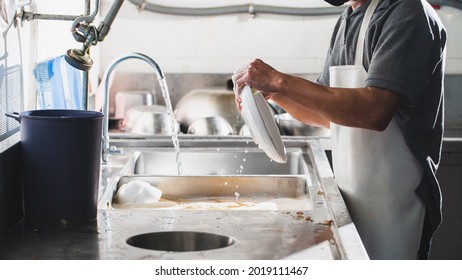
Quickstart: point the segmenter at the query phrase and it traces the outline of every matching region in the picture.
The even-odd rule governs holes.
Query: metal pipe
[[[88,110],[88,100],[89,92],[88,94],[89,84],[89,71],[83,71],[82,76],[82,98],[81,103],[82,101],[81,108],[84,110]]]
[[[89,15],[91,11],[91,0],[85,0],[85,13],[83,14],[88,15]]]
[[[122,5],[124,1],[125,0],[115,0],[103,21],[105,24],[111,26]]]
[[[88,110],[88,101],[89,91],[88,93],[89,85],[89,71],[83,71],[82,78],[82,102],[81,106],[84,110]],[[91,9],[91,0],[85,0],[85,8],[84,6],[85,11],[84,15],[90,15]],[[95,10],[91,16],[90,17],[92,21],[96,16],[98,12],[99,8],[99,0],[96,0],[95,5]]]
[[[140,9],[163,14],[190,16],[201,16],[220,15],[242,13],[248,13],[253,15],[259,13],[264,13],[285,15],[306,16],[315,16],[336,15],[341,13],[346,7],[310,8],[304,8],[284,7],[261,5],[248,4],[244,5],[224,6],[220,7],[198,8],[189,8],[165,6],[150,3],[144,0],[129,0],[132,4],[137,5]]]
[[[122,5],[124,1],[125,0],[115,0],[107,14],[103,21],[102,21],[98,27],[98,39],[99,41],[103,41],[108,33],[112,24]]]
[[[128,0],[133,4],[139,7],[140,10],[145,10],[157,13],[164,14],[186,16],[206,16],[232,14],[242,13],[246,13],[254,15],[259,13],[298,16],[323,16],[336,15],[340,14],[345,10],[345,6],[335,7],[315,7],[309,8],[289,7],[247,4],[241,5],[201,8],[190,8],[166,6],[159,5],[151,3],[145,0]],[[453,7],[462,10],[462,0],[429,0],[429,4],[438,4]]]
[[[73,21],[79,17],[80,16],[74,15],[67,15],[47,14],[40,14],[27,11],[22,11],[21,18],[21,20],[25,20],[29,21],[38,19],[43,20],[56,20],[69,21]]]
[[[99,10],[99,4],[100,0],[95,0],[95,9],[91,15],[89,14],[90,12],[90,5],[89,7],[90,0],[86,0],[85,11],[85,15],[80,17],[76,18],[72,24],[71,28],[71,32],[75,32],[75,28],[76,29],[78,24],[82,22],[91,23],[92,23],[97,14]]]

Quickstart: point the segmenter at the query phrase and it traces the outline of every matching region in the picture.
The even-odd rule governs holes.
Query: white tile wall
[[[96,64],[92,71],[95,74],[102,74],[106,66],[116,57],[127,52],[142,52],[154,58],[166,73],[230,73],[237,67],[257,57],[262,58],[279,70],[291,73],[318,73],[323,65],[331,32],[337,16],[321,17],[295,17],[259,14],[255,17],[245,14],[219,16],[193,17],[162,15],[149,12],[140,12],[129,1],[125,1],[106,40],[92,48],[92,55]],[[69,33],[70,22],[40,21],[38,55],[39,59],[62,54],[68,49],[78,47]],[[438,12],[449,31],[447,73],[462,73],[462,12],[454,8],[444,7]],[[300,0],[274,1],[268,0],[222,0],[218,1],[204,0],[157,0],[156,4],[196,7],[252,3],[256,4],[281,5],[300,7],[327,7],[323,0],[304,1]],[[83,0],[36,0],[41,13],[79,14],[83,12]],[[127,62],[118,70],[138,72],[151,71],[141,62]],[[102,0],[101,18],[105,16],[113,1]]]
[[[37,20],[38,28],[37,60],[42,60],[51,57],[55,57],[64,54],[67,49],[81,47],[74,39],[71,34],[70,29],[72,23],[71,21],[49,20]],[[84,13],[84,1],[80,0],[68,0],[64,1],[48,0],[36,0],[37,4],[37,13],[42,14],[74,15],[80,15]]]
[[[218,16],[196,17],[175,16],[161,15],[145,11],[140,13],[135,6],[130,3],[125,3],[113,25],[110,35],[101,45],[102,53],[102,64],[106,65],[117,56],[126,52],[135,51],[142,52],[154,58],[165,72],[188,73],[227,73],[257,57],[267,61],[280,70],[293,73],[314,73],[319,72],[323,63],[331,32],[337,16],[323,17],[292,17],[260,14],[253,17],[247,14],[238,14]],[[312,5],[316,3],[320,6],[324,6],[323,1],[306,1]],[[229,1],[220,1],[220,5],[229,5]],[[272,5],[283,5],[283,2],[277,3]],[[244,3],[248,1],[239,1]]]

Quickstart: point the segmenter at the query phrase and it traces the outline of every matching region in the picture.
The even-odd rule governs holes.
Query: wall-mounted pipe
[[[190,8],[165,6],[154,4],[144,0],[128,0],[133,4],[139,7],[139,9],[164,14],[188,16],[203,16],[220,15],[231,14],[246,13],[254,15],[260,13],[301,16],[313,16],[336,15],[341,13],[344,9],[344,7],[331,7],[323,8],[325,7],[313,8],[305,8],[283,7],[251,4],[227,6],[202,8]]]
[[[253,14],[261,13],[287,15],[302,16],[323,16],[340,14],[344,9],[344,7],[310,8],[304,8],[284,7],[261,5],[255,5],[251,4],[243,5],[203,8],[190,8],[166,6],[159,5],[150,3],[145,0],[129,0],[132,4],[137,5],[139,9],[162,14],[189,16],[206,16],[245,13]],[[29,21],[37,19],[46,20],[58,20],[73,21],[80,16],[74,15],[41,14],[24,11],[22,11],[22,15],[19,16],[20,19]],[[436,5],[448,6],[462,10],[462,0],[430,0],[429,3]]]
[[[18,19],[22,22],[26,20],[28,21],[37,20],[52,20],[69,21],[73,21],[79,17],[80,16],[74,15],[68,15],[48,14],[41,14],[28,11],[25,11],[23,8],[18,15]]]
[[[42,20],[52,20],[69,21],[73,21],[71,30],[74,30],[78,24],[82,22],[91,23],[94,19],[98,13],[100,0],[95,0],[95,10],[90,15],[91,7],[91,0],[84,0],[84,15],[71,15],[49,14],[42,14],[26,11],[25,11],[23,6],[20,12],[17,16],[21,23],[25,20],[30,21],[39,19]],[[82,76],[82,106],[86,111],[88,108],[88,95],[89,79],[89,75],[88,71],[83,71]]]
[[[76,21],[76,19],[79,19],[79,22],[84,21],[90,21],[90,22],[94,19],[98,12],[99,6],[99,0],[96,0],[95,11],[90,15],[90,0],[85,0],[85,11],[84,15],[74,15],[52,14],[44,14],[36,13],[24,10],[24,7],[21,8],[21,10],[17,16],[22,23],[25,20],[29,21],[36,20],[50,20],[71,21]]]
[[[319,7],[303,8],[278,6],[258,5],[251,4],[201,8],[193,8],[177,7],[158,5],[145,0],[128,0],[133,4],[137,6],[141,10],[145,10],[157,13],[164,14],[186,16],[207,16],[233,14],[246,13],[254,15],[259,13],[298,16],[319,16],[338,15],[344,11],[345,7]],[[462,0],[430,0],[429,3],[434,4],[449,6],[462,10]]]
[[[88,11],[88,14],[76,18],[72,24],[71,28],[71,32],[75,32],[74,31],[79,23],[84,22],[88,23],[92,23],[97,14],[99,10],[99,4],[100,0],[95,0],[95,9],[92,14],[89,14],[90,10],[89,9],[89,5],[90,1],[88,0],[87,0],[85,8],[85,12],[87,13]]]

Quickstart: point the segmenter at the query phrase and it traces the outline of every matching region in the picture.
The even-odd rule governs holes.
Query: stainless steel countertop
[[[457,139],[460,141],[462,141],[462,127],[445,127],[444,138],[447,139]]]
[[[462,127],[446,127],[444,133],[443,142],[443,146],[442,148],[443,152],[462,152]]]
[[[316,205],[313,210],[299,211],[273,211],[159,210],[116,210],[106,207],[107,194],[111,192],[119,177],[130,173],[134,155],[129,152],[115,156],[110,156],[108,164],[102,166],[100,182],[100,202],[97,220],[92,222],[68,224],[45,224],[23,220],[0,244],[0,259],[285,259],[368,259],[367,255],[333,178],[332,172],[319,139],[315,138],[285,140],[286,147],[299,145],[301,140],[309,145],[315,163],[318,183],[313,185],[317,194],[313,200]],[[126,239],[134,235],[159,231],[195,231],[215,233],[234,237],[237,241],[234,245],[220,249],[191,252],[171,252],[140,249],[127,244]],[[168,138],[155,139],[146,140],[155,146],[171,145]],[[147,145],[145,139],[143,143],[132,141],[128,150]],[[236,141],[227,139],[215,139],[219,145],[226,145]],[[126,140],[113,141],[120,144]]]

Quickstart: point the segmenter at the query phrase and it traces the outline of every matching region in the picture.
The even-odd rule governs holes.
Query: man
[[[446,37],[446,33],[436,13],[425,0],[350,0],[350,5],[339,19],[335,27],[324,69],[315,83],[277,71],[259,59],[253,61],[236,76],[236,87],[239,92],[246,85],[261,91],[267,99],[271,99],[293,116],[307,124],[330,127],[332,136],[334,174],[350,213],[371,259],[406,259],[427,258],[432,235],[441,222],[441,200],[439,187],[435,174],[440,158],[443,129],[443,85]],[[349,1],[326,1],[332,4],[339,5]]]

